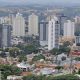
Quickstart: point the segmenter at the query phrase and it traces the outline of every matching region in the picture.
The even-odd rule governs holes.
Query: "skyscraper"
[[[61,14],[57,17],[59,17],[60,29],[60,35],[63,35],[64,27],[64,23],[67,19],[67,16],[63,15],[65,14]]]
[[[48,50],[50,50],[54,48],[58,48],[59,46],[59,42],[60,30],[60,25],[57,17],[54,16],[53,20],[52,18],[50,22],[49,20],[48,34]]]
[[[0,47],[4,47],[2,48],[6,47],[10,47],[11,45],[11,26],[7,24],[0,24]]]
[[[41,21],[39,24],[39,37],[40,43],[43,47],[44,46],[48,44],[48,22],[44,21]]]
[[[2,47],[10,47],[11,45],[11,26],[7,24],[3,24],[2,29]]]
[[[15,18],[13,22],[13,36],[25,36],[25,21],[22,15],[23,14],[17,13]]]
[[[64,36],[67,37],[74,37],[75,27],[75,22],[71,21],[72,20],[67,20],[64,24]]]
[[[29,22],[28,28],[29,32],[30,37],[32,35],[33,35],[37,36],[38,34],[38,16],[33,13],[29,16],[28,22]]]
[[[0,24],[0,49],[2,46],[2,24]]]

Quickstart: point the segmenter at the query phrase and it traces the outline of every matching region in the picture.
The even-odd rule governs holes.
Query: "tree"
[[[65,75],[62,75],[54,77],[53,78],[52,80],[79,80],[79,78],[77,76],[69,74]]]
[[[57,58],[59,53],[59,49],[58,48],[54,48],[50,51],[51,53],[51,54],[56,56],[56,61],[55,61],[57,64]]]
[[[64,47],[68,47],[70,44],[70,42],[68,41],[64,42],[63,45]]]
[[[24,52],[28,54],[33,53],[31,52],[36,52],[37,48],[33,45],[28,45],[24,47]]]
[[[57,66],[54,68],[58,70],[58,73],[62,68],[63,70],[63,66]]]
[[[71,50],[72,49],[68,46],[69,47],[65,46],[61,45],[63,46],[60,46],[59,51],[61,53],[66,53],[69,57],[69,54]]]
[[[15,57],[19,55],[19,51],[20,49],[16,47],[13,47],[9,49],[9,52],[11,57]]]
[[[39,76],[31,75],[23,77],[23,80],[80,80],[77,76],[69,74],[65,75],[55,76],[51,76],[47,75],[49,76],[41,75]]]
[[[65,47],[64,50],[66,54],[67,52],[67,56],[69,56],[71,49],[70,47]]]
[[[23,80],[37,80],[37,77],[33,75],[28,75],[30,76],[25,76],[24,75]]]
[[[45,56],[41,54],[34,56],[32,60],[33,61],[37,61],[41,59],[44,59],[45,61]]]
[[[7,76],[12,75],[20,75],[22,71],[17,67],[12,65],[0,65],[0,70],[2,74],[2,75],[6,80]]]
[[[76,57],[75,59],[76,61],[80,61],[80,57]]]
[[[19,56],[19,62],[26,61],[27,61],[27,59],[26,55],[23,54]]]
[[[78,74],[80,74],[80,68],[78,71]]]

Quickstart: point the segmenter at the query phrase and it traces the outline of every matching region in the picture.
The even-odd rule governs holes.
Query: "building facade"
[[[25,36],[25,21],[22,15],[23,14],[17,13],[15,18],[13,22],[13,36]]]
[[[28,20],[29,24],[28,25],[28,31],[29,35],[32,35],[30,36],[34,35],[37,36],[35,35],[39,35],[38,32],[38,22],[39,24],[38,20],[38,16],[33,13],[29,16]]]
[[[75,29],[75,22],[71,21],[72,20],[67,20],[64,24],[64,35],[62,36],[69,37],[74,37]]]
[[[44,21],[41,21],[39,24],[39,36],[40,44],[43,46],[48,45],[48,22]]]
[[[12,46],[11,45],[11,26],[7,24],[0,24],[0,47],[4,48]]]
[[[48,50],[52,50],[54,48],[58,48],[59,46],[59,42],[60,30],[60,25],[57,17],[53,17],[55,18],[51,19],[51,21],[49,21],[48,34]]]

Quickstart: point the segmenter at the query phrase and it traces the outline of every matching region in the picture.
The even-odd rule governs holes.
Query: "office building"
[[[52,21],[49,21],[48,34],[48,50],[52,50],[54,48],[58,48],[59,46],[59,42],[60,30],[60,25],[57,17],[55,15],[53,19],[50,20]]]

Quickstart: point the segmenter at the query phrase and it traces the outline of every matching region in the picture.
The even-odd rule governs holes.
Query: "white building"
[[[80,16],[75,16],[74,21],[75,19],[75,23],[80,23]]]
[[[29,35],[38,35],[38,16],[33,13],[31,14],[33,15],[30,15],[28,20],[29,22],[28,29],[29,27],[28,31],[29,29]]]
[[[13,36],[25,36],[25,21],[22,15],[23,14],[17,13],[15,18],[13,22]]]
[[[9,19],[7,15],[6,17],[0,17],[0,24],[4,24],[2,23],[8,24],[9,23]]]
[[[75,29],[75,22],[71,21],[72,20],[67,20],[64,24],[64,36],[67,37],[74,37]]]
[[[50,50],[56,47],[57,49],[59,46],[59,41],[60,29],[60,25],[58,21],[58,18],[57,17],[53,17],[55,18],[51,19],[51,21],[49,21],[48,34],[48,50]]]

